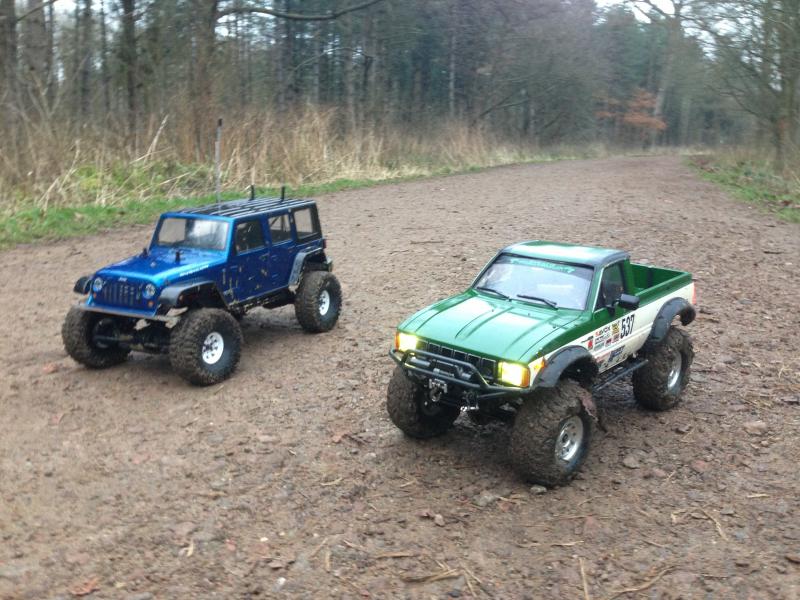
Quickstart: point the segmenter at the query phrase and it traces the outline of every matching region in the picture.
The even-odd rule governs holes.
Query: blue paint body
[[[216,306],[233,311],[243,311],[254,305],[268,304],[298,282],[301,271],[308,260],[316,262],[318,268],[330,269],[331,265],[324,253],[325,244],[319,224],[316,205],[312,200],[253,199],[229,202],[161,215],[147,251],[102,268],[89,277],[80,279],[74,289],[80,293],[89,293],[83,307],[89,310],[147,319],[165,315],[170,309],[193,305]],[[159,242],[159,233],[166,219],[179,219],[212,221],[228,227],[226,237],[218,239],[216,248],[200,248],[178,243],[169,246]],[[250,232],[250,240],[260,232],[264,244],[247,247],[242,246],[243,229]],[[271,231],[269,224],[275,220],[284,224],[284,233]],[[305,229],[298,231],[298,221],[302,216]]]

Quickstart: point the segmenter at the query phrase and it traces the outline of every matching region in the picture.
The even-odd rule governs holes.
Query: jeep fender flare
[[[160,311],[165,312],[173,308],[181,308],[188,305],[187,300],[192,300],[197,299],[202,306],[226,308],[227,304],[214,281],[208,280],[186,282],[169,285],[163,289],[159,297],[159,307]]]
[[[689,301],[683,298],[673,298],[665,303],[661,308],[655,319],[649,336],[646,342],[649,345],[656,344],[663,340],[676,316],[680,316],[681,323],[686,326],[696,318],[696,310]]]
[[[295,257],[289,279],[288,286],[295,286],[299,284],[300,278],[307,262],[314,262],[324,266],[323,270],[330,270],[323,248],[315,248],[305,251],[298,252]]]
[[[582,385],[588,387],[599,371],[598,367],[591,354],[587,349],[581,346],[570,346],[557,351],[547,361],[536,382],[537,387],[555,387],[562,376],[567,375],[572,377]]]
[[[73,291],[78,294],[84,295],[90,292],[93,276],[82,276],[74,283]]]

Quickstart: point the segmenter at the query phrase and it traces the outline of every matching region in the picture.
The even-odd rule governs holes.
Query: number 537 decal
[[[621,324],[620,339],[624,338],[631,334],[633,330],[633,326],[634,322],[635,314],[631,314],[626,316],[621,319]]]

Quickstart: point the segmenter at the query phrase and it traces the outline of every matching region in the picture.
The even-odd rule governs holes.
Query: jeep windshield
[[[161,222],[156,237],[156,246],[193,248],[211,250],[223,250],[227,247],[228,229],[228,222],[209,219],[182,217],[166,217]]]
[[[472,287],[484,294],[546,306],[553,308],[584,309],[593,276],[593,270],[585,266],[555,262],[541,259],[504,254],[496,259],[484,272]]]

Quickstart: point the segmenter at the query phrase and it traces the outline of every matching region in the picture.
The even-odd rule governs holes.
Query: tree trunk
[[[15,0],[0,0],[0,100],[4,95],[7,99],[13,92],[16,86],[17,54],[17,20],[15,8]]]
[[[93,28],[92,17],[92,0],[83,0],[83,6],[81,14],[80,41],[80,53],[81,57],[80,70],[80,101],[79,103],[81,116],[86,119],[90,113],[91,95],[91,77],[93,58],[93,37],[92,32]]]
[[[29,13],[23,22],[24,34],[23,59],[25,76],[24,80],[27,87],[28,99],[40,105],[42,101],[46,96],[47,74],[47,34],[45,20],[45,13],[40,0],[28,0],[27,5]]]
[[[101,69],[102,87],[104,116],[108,116],[111,112],[110,89],[109,84],[110,80],[108,64],[108,45],[106,25],[105,3],[104,0],[100,0],[100,18],[101,40]]]
[[[125,75],[128,131],[129,135],[135,139],[137,134],[137,112],[138,108],[137,91],[137,75],[138,63],[135,28],[135,0],[121,0],[122,10],[122,26],[120,56],[123,70]]]

